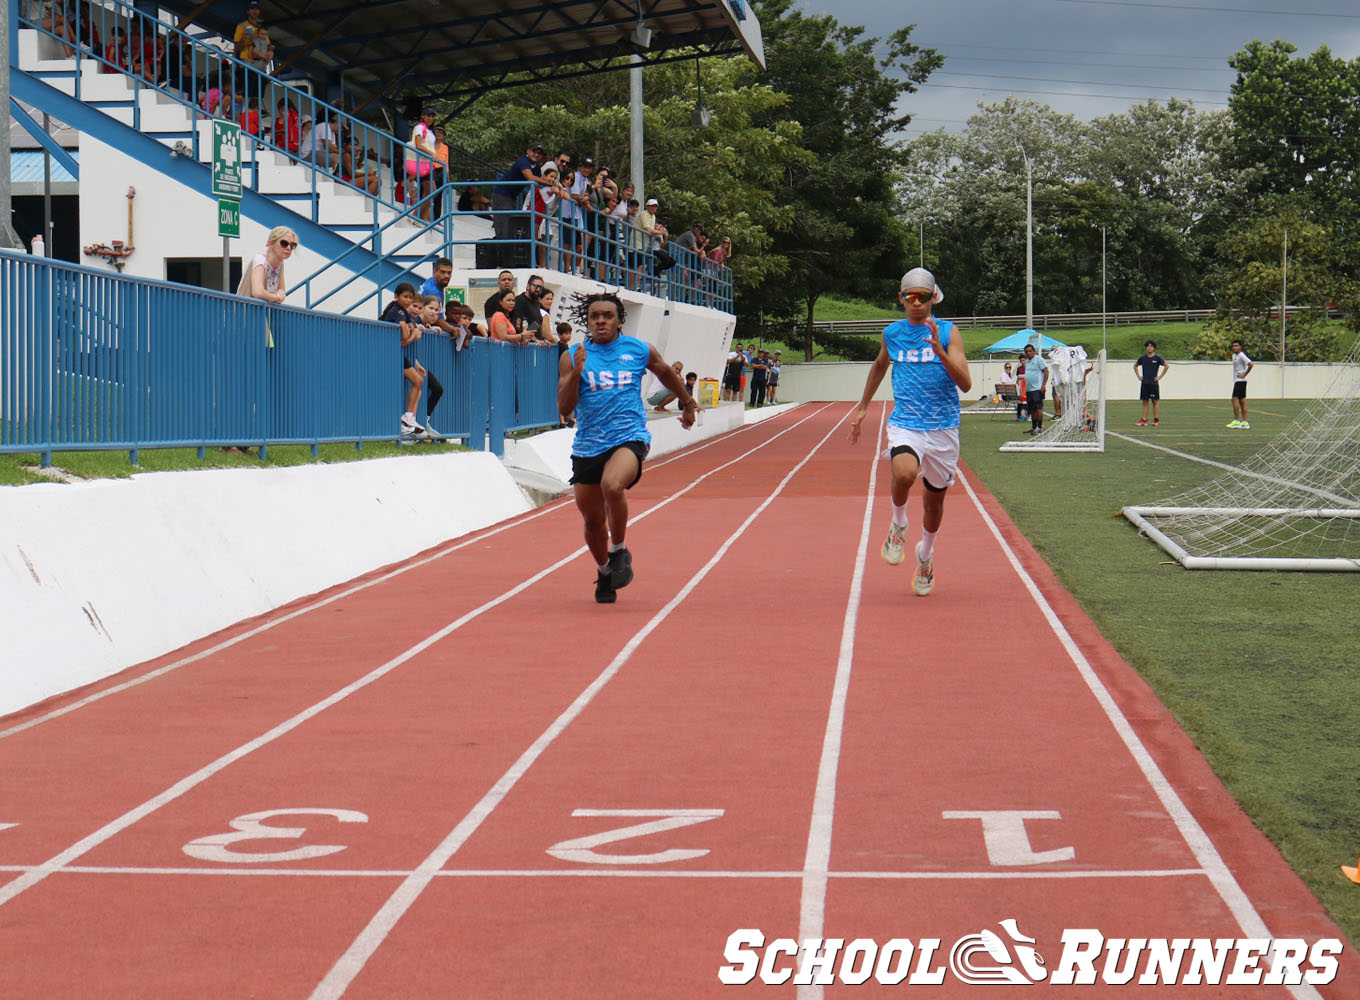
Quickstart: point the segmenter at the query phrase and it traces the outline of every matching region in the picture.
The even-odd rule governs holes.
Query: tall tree
[[[944,60],[938,53],[911,43],[912,26],[902,27],[884,39],[866,36],[862,27],[842,25],[832,16],[808,14],[792,0],[754,0],[753,7],[760,18],[767,65],[764,82],[790,99],[776,113],[801,125],[803,147],[813,155],[804,168],[787,172],[776,191],[779,201],[793,210],[789,224],[775,227],[768,253],[787,261],[788,280],[744,294],[738,306],[739,321],[798,315],[805,321],[802,347],[808,360],[814,356],[812,321],[817,300],[830,289],[876,299],[891,294],[906,258],[907,233],[902,221],[895,187],[898,152],[891,137],[911,120],[901,104]]]
[[[1297,47],[1281,40],[1266,44],[1258,39],[1234,55],[1229,63],[1238,73],[1229,96],[1238,166],[1259,168],[1250,192],[1253,196],[1306,194],[1313,204],[1324,208],[1332,218],[1352,235],[1360,224],[1360,175],[1360,59],[1348,61],[1333,56],[1325,45],[1307,57],[1294,57]]]

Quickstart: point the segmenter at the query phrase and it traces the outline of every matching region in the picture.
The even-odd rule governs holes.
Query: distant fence
[[[326,443],[398,440],[407,384],[402,376],[400,338],[392,325],[290,308],[191,287],[128,277],[0,250],[0,453],[39,453],[45,466],[57,450],[127,450],[133,462],[141,448],[236,446],[258,449],[264,458],[269,445]],[[424,336],[416,345],[416,358],[443,383],[446,393],[434,416],[440,432],[500,455],[506,432],[556,424],[557,349],[550,347],[521,347],[477,337],[458,353],[449,337]]]
[[[1032,328],[1038,330],[1099,327],[1103,322],[1109,326],[1121,326],[1176,322],[1204,322],[1214,317],[1215,309],[1176,309],[1172,310],[1050,314],[1034,315]],[[964,329],[975,328],[1014,330],[1025,328],[1027,317],[1023,315],[998,315],[994,316],[946,316],[957,326]],[[841,321],[818,321],[813,324],[815,331],[835,334],[874,335],[881,333],[889,318],[875,320]],[[1290,305],[1286,311],[1287,316],[1300,315],[1308,311],[1308,307]],[[1278,317],[1278,310],[1273,310],[1271,315]],[[1329,318],[1335,314],[1329,309]]]

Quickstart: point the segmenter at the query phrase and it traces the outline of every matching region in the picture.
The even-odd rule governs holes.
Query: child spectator
[[[239,117],[239,123],[245,133],[258,137],[260,136],[259,97],[251,97],[248,103],[247,110]]]
[[[402,351],[402,367],[403,377],[412,384],[407,394],[406,410],[401,417],[401,432],[403,436],[413,436],[425,433],[425,429],[416,423],[415,414],[426,372],[423,367],[415,360],[412,346],[421,336],[420,328],[411,320],[410,311],[415,299],[415,289],[410,283],[402,283],[396,286],[393,301],[384,309],[379,321],[392,323],[399,328]]]
[[[261,25],[256,29],[253,47],[254,53],[254,63],[265,73],[272,74],[274,70],[275,49],[270,38],[268,27]]]
[[[299,154],[300,142],[300,125],[298,112],[289,106],[286,97],[277,102],[276,114],[273,127],[274,137],[274,144],[295,157]]]
[[[422,336],[427,333],[437,332],[441,330],[441,301],[439,297],[431,295],[423,298],[420,302],[415,322]],[[442,436],[432,423],[431,416],[445,390],[436,375],[420,368],[429,387],[427,395],[425,431],[428,436],[438,438]]]
[[[129,71],[127,33],[124,28],[120,27],[115,30],[112,39],[104,49],[105,64],[101,66],[101,72],[110,72],[121,71],[125,73]]]

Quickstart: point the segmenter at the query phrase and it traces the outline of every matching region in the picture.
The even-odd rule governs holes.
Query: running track
[[[746,927],[774,937],[956,939],[1013,917],[1053,965],[1064,928],[1098,928],[1108,937],[1339,937],[1305,888],[1239,810],[1144,684],[1104,641],[986,492],[967,473],[949,496],[932,597],[910,595],[911,562],[891,570],[876,555],[888,519],[886,469],[866,442],[846,444],[847,405],[808,405],[652,464],[632,496],[636,580],[612,607],[595,605],[575,507],[561,502],[224,632],[101,684],[0,721],[0,998],[689,998],[763,991],[812,999],[822,987],[719,986],[727,935]],[[1157,992],[1199,997],[1360,997],[1356,955],[1348,946],[1330,986],[1157,987]],[[978,989],[951,979],[924,994],[973,997]],[[1102,984],[1072,989],[1074,997],[1124,996],[1129,990]],[[1013,655],[1020,618],[1032,624],[1028,656]],[[872,984],[825,988],[852,996],[890,991]],[[919,536],[919,496],[912,497],[913,540]]]

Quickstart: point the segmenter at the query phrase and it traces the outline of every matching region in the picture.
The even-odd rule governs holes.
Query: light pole
[[[1107,349],[1106,332],[1106,315],[1107,311],[1106,298],[1106,227],[1101,227],[1102,237],[1102,350]]]
[[[1026,327],[1033,330],[1033,276],[1032,253],[1032,163],[1022,145],[1018,147],[1025,162],[1026,172]]]

